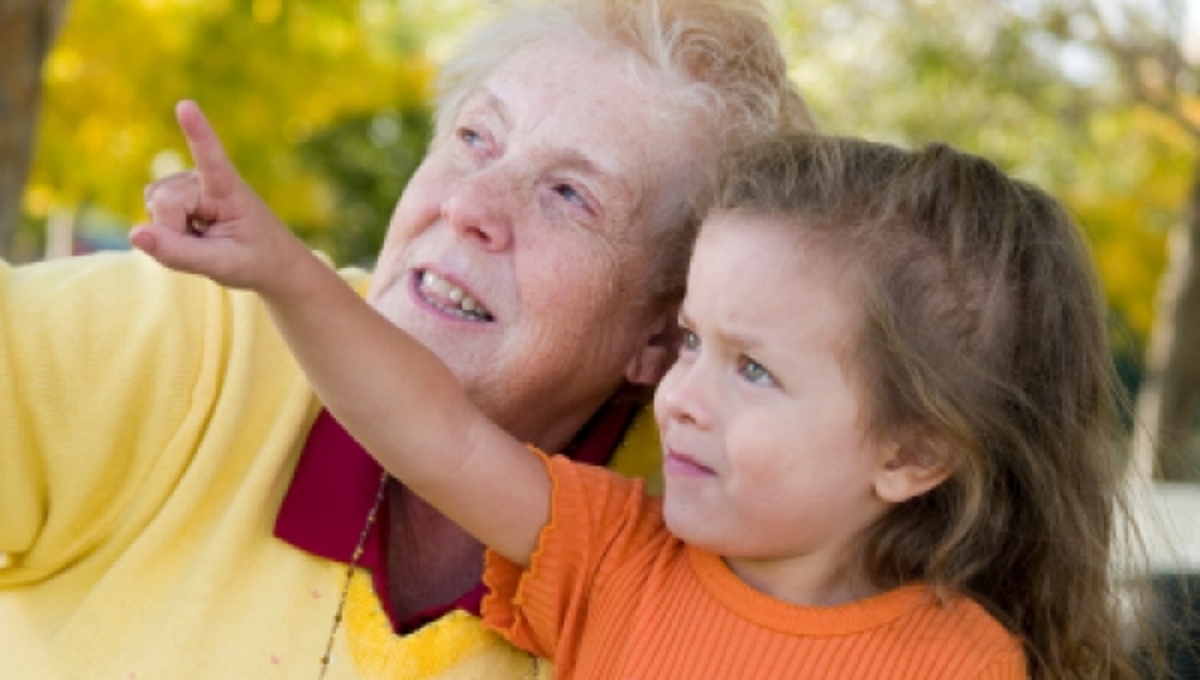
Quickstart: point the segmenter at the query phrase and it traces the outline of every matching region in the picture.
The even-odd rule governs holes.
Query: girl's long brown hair
[[[800,134],[770,140],[729,157],[714,188],[712,210],[788,219],[797,225],[798,238],[815,240],[835,258],[864,305],[859,338],[849,357],[869,404],[869,426],[874,433],[915,432],[915,443],[950,452],[956,467],[948,480],[932,491],[894,508],[870,531],[864,556],[870,577],[882,588],[920,580],[945,593],[965,593],[980,602],[1025,643],[1032,678],[1136,677],[1124,646],[1113,557],[1118,519],[1124,517],[1114,371],[1107,341],[1104,305],[1082,236],[1060,204],[1033,185],[1007,177],[990,162],[937,144],[914,152],[868,141]]]

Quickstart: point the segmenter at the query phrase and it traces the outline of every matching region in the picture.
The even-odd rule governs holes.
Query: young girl
[[[323,402],[391,473],[489,545],[485,621],[518,645],[554,661],[560,678],[1094,678],[1127,675],[1109,568],[1117,492],[1111,372],[1101,304],[1084,245],[1064,211],[1040,190],[1006,177],[988,162],[936,145],[916,153],[858,140],[803,136],[773,139],[730,158],[720,173],[695,247],[679,323],[683,337],[677,361],[659,387],[654,405],[664,451],[665,495],[651,499],[639,483],[529,449],[481,416],[434,355],[380,318],[290,234],[239,178],[198,110],[183,106],[179,116],[197,165],[196,173],[147,190],[154,223],[136,228],[131,241],[164,264],[260,293]]]

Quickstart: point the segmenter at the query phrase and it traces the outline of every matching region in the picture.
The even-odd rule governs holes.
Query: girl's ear
[[[883,447],[874,482],[875,495],[886,502],[898,504],[931,491],[948,478],[958,463],[952,447],[945,437],[924,428],[904,428],[900,434]]]
[[[679,346],[679,330],[676,320],[676,308],[672,308],[658,317],[650,324],[639,348],[626,366],[625,377],[628,382],[635,385],[655,386],[674,362]]]

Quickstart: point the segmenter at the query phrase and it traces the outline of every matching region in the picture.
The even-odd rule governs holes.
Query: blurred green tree
[[[377,218],[381,211],[345,210],[347,197],[396,192],[408,175],[402,166],[423,154],[432,66],[424,51],[421,29],[429,19],[414,20],[389,2],[246,0],[151,2],[143,0],[76,0],[45,69],[45,100],[35,162],[25,197],[26,213],[38,227],[63,216],[81,225],[107,220],[120,229],[142,217],[141,188],[154,177],[187,167],[191,161],[170,113],[176,100],[194,98],[203,106],[243,175],[291,226],[338,259],[361,260],[362,253],[337,250],[359,242],[338,235],[384,228],[386,222],[366,225],[355,220]],[[370,156],[359,153],[354,173],[348,174],[351,151],[330,147],[330,141],[352,143],[348,131],[365,121],[380,121],[361,132],[385,128],[390,116],[406,125],[392,142],[401,146],[378,149]],[[353,187],[369,174],[387,187],[360,190]],[[383,138],[377,133],[360,137],[364,144]]]
[[[402,190],[421,159],[431,131],[431,114],[424,106],[403,110],[390,109],[347,117],[310,135],[298,148],[300,160],[325,179],[331,188],[340,228],[308,235],[308,240],[319,245],[340,263],[371,267],[375,256],[380,250],[392,210]]]

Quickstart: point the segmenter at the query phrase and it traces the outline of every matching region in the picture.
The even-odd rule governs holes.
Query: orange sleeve
[[[589,595],[622,560],[628,551],[643,543],[643,539],[661,526],[660,503],[646,496],[643,483],[598,467],[576,463],[562,456],[541,455],[552,481],[551,515],[540,536],[527,570],[490,551],[487,555],[484,580],[490,590],[483,603],[483,621],[518,646],[559,663],[569,661],[558,656],[574,650],[588,615]]]

